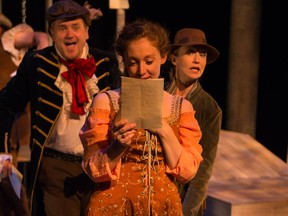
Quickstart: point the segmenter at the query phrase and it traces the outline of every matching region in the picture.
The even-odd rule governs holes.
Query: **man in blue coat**
[[[92,183],[83,171],[81,166],[83,147],[78,135],[87,115],[93,96],[99,92],[118,87],[120,74],[115,56],[100,50],[89,47],[87,43],[89,36],[88,32],[91,21],[88,9],[71,0],[62,0],[54,3],[48,10],[46,16],[49,26],[49,32],[53,41],[53,45],[43,49],[27,52],[19,66],[16,74],[0,92],[0,151],[4,152],[4,146],[9,146],[5,133],[9,136],[15,115],[25,109],[26,105],[30,102],[31,120],[31,149],[30,178],[32,183],[31,188],[31,215],[79,216],[84,214]],[[3,167],[4,177],[9,174],[10,168],[9,164]]]

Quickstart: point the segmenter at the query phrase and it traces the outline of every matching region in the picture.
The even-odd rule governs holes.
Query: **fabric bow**
[[[87,59],[81,59],[79,58],[72,61],[67,61],[61,58],[60,59],[61,62],[67,67],[68,71],[63,72],[62,75],[71,85],[72,87],[72,112],[79,115],[83,115],[85,114],[84,107],[85,103],[88,103],[88,97],[86,91],[86,84],[84,76],[85,75],[90,78],[92,77],[96,70],[96,64],[94,58],[95,57],[91,57]]]

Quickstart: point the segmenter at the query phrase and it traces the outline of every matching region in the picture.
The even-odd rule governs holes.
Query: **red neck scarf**
[[[88,97],[86,91],[86,83],[84,78],[84,74],[85,75],[90,78],[92,77],[96,70],[96,65],[95,61],[93,57],[86,59],[81,59],[79,58],[72,61],[66,61],[63,59],[59,57],[60,61],[68,68],[68,71],[62,73],[62,76],[71,84],[72,88],[72,112],[79,115],[83,115],[85,114],[84,107],[85,103],[88,103]]]

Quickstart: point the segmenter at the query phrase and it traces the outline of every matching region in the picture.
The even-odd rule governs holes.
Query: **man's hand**
[[[12,166],[13,168],[12,160],[12,155],[10,154],[1,153],[0,156],[0,180],[1,182],[1,178],[5,178],[9,176],[10,175],[12,175]]]

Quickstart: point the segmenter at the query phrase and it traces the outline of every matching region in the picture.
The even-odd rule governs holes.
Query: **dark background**
[[[260,50],[260,57],[258,91],[257,112],[256,135],[256,139],[284,161],[286,161],[287,153],[288,136],[287,117],[287,86],[286,79],[288,70],[287,65],[288,60],[287,47],[287,10],[284,6],[285,1],[259,1],[261,10]],[[223,111],[224,116],[222,128],[226,129],[227,84],[228,80],[229,47],[230,17],[231,0],[223,0],[219,1],[207,0],[179,0],[175,1],[169,0],[129,0],[130,8],[126,10],[126,22],[129,22],[138,17],[145,17],[159,22],[169,29],[171,40],[178,29],[185,27],[201,28],[205,33],[208,43],[216,47],[220,53],[219,59],[214,63],[207,66],[201,82],[204,88],[216,99]],[[88,42],[90,45],[107,50],[112,50],[116,29],[116,10],[109,9],[109,0],[89,0],[89,3],[96,8],[100,8],[103,13],[103,17],[96,21],[93,21],[90,31],[90,38]],[[45,0],[26,0],[27,16],[26,22],[38,31],[45,31]],[[2,11],[12,22],[14,26],[22,21],[21,0],[2,0]],[[83,5],[85,0],[74,0]]]

